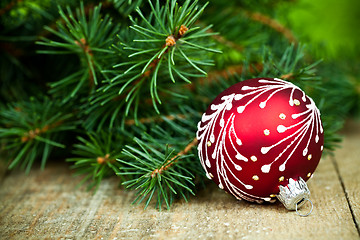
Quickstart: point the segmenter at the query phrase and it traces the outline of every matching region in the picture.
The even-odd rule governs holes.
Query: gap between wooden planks
[[[346,137],[342,143],[342,148],[337,149],[333,158],[332,159],[334,165],[342,187],[351,213],[353,218],[354,224],[360,237],[360,119],[355,121],[348,121],[346,126],[343,131],[343,133]]]
[[[314,176],[309,182],[309,187],[312,193],[311,199],[314,204],[314,211],[309,217],[301,218],[293,212],[289,212],[279,203],[264,205],[254,204],[236,200],[231,196],[226,194],[211,183],[187,203],[183,201],[176,202],[170,210],[158,211],[150,207],[145,211],[142,205],[137,206],[131,205],[133,194],[117,187],[118,179],[112,178],[104,181],[96,194],[88,193],[82,188],[75,188],[79,178],[72,177],[67,165],[62,162],[51,162],[44,171],[34,169],[29,176],[17,171],[2,176],[0,186],[0,239],[157,239],[311,239],[359,239],[360,201],[359,197],[360,183],[360,122],[350,121],[344,130],[345,137],[341,148],[337,149],[334,155],[322,159]]]

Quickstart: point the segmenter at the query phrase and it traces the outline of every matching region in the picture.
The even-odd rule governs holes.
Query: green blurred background
[[[294,1],[284,2],[282,11],[279,11],[278,19],[286,25],[290,27],[301,42],[308,42],[312,45],[316,55],[320,57],[333,59],[339,57],[344,57],[359,58],[360,52],[359,46],[360,38],[360,0],[297,0],[290,9],[286,7],[289,4],[293,5]]]

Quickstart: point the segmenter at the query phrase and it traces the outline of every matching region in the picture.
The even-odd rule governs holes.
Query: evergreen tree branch
[[[65,148],[62,138],[64,137],[63,133],[76,128],[76,122],[72,121],[73,115],[66,112],[66,107],[62,106],[58,101],[53,101],[46,97],[40,100],[33,98],[28,102],[24,101],[10,104],[5,108],[0,111],[0,134],[1,142],[5,143],[4,149],[7,153],[9,161],[9,170],[19,166],[29,172],[34,162],[37,158],[41,157],[41,168],[43,169],[54,147],[59,148]]]
[[[153,178],[154,178],[156,174],[160,174],[160,175],[175,163],[180,157],[185,155],[194,147],[198,144],[198,141],[196,137],[195,137],[191,143],[190,143],[181,151],[169,160],[168,161],[167,163],[159,168],[152,171],[151,176]]]
[[[21,138],[21,142],[25,142],[30,141],[35,139],[41,135],[44,134],[50,130],[57,127],[63,123],[63,120],[62,120],[55,122],[49,125],[46,125],[41,128],[38,127],[34,129],[29,130],[28,132],[24,132],[24,134]],[[16,111],[23,111],[20,109]]]
[[[141,4],[145,1],[141,0],[110,0],[113,2],[114,8],[118,10],[122,15],[127,16],[131,14],[135,9],[141,6]]]
[[[88,133],[86,138],[78,137],[78,143],[74,145],[73,153],[76,157],[69,158],[65,161],[74,162],[71,168],[76,170],[75,175],[81,175],[83,178],[79,185],[88,182],[87,190],[93,189],[96,191],[102,179],[114,175],[122,165],[115,160],[118,158],[123,158],[122,150],[122,146],[128,137],[124,132],[116,131],[117,132],[107,131],[96,132]]]
[[[134,119],[137,119],[140,106],[150,97],[154,110],[158,113],[160,113],[159,107],[162,103],[158,89],[165,89],[174,96],[179,97],[180,94],[170,90],[172,84],[174,84],[178,78],[190,84],[192,78],[206,75],[205,69],[213,65],[212,61],[203,58],[204,53],[219,53],[220,51],[213,49],[204,38],[212,35],[206,32],[210,27],[202,28],[192,26],[207,6],[197,7],[198,1],[194,1],[186,0],[180,8],[175,0],[168,0],[164,6],[160,6],[160,2],[156,0],[154,5],[151,0],[148,2],[151,10],[150,17],[146,18],[143,13],[139,8],[135,9],[140,19],[135,19],[130,16],[130,20],[132,24],[129,31],[125,31],[118,35],[120,41],[118,45],[112,45],[120,57],[119,62],[113,65],[113,69],[105,72],[113,75],[113,78],[104,82],[104,84],[91,99],[91,105],[95,108],[106,105],[110,105],[115,100],[121,100],[120,106],[113,109],[113,113],[118,112],[122,109],[126,113],[122,116],[127,117],[131,111],[134,115]],[[115,115],[106,114],[107,118],[114,119]]]
[[[73,89],[64,100],[65,102],[82,92],[86,92],[85,81],[90,81],[90,90],[98,84],[98,76],[106,77],[102,72],[107,59],[111,58],[112,51],[108,49],[112,42],[115,35],[119,30],[119,25],[113,25],[109,16],[107,14],[103,19],[100,13],[101,8],[101,4],[93,9],[89,8],[87,17],[86,9],[81,1],[80,7],[76,11],[76,17],[68,6],[66,12],[61,8],[58,9],[63,21],[57,21],[57,32],[49,27],[45,28],[63,41],[56,41],[41,37],[42,41],[38,41],[37,44],[54,48],[50,50],[39,50],[38,53],[49,54],[77,54],[82,64],[77,72],[51,84],[50,93],[54,94],[61,91],[67,90],[70,85]]]
[[[119,162],[124,165],[117,174],[120,176],[133,177],[122,184],[127,186],[125,187],[138,190],[137,196],[134,202],[140,203],[146,199],[145,208],[149,205],[154,195],[156,195],[157,201],[156,206],[161,209],[163,202],[169,209],[176,196],[180,196],[187,200],[188,198],[187,194],[194,194],[193,189],[194,185],[193,180],[194,176],[192,172],[195,169],[189,169],[189,164],[194,166],[194,162],[191,160],[190,155],[184,155],[173,158],[172,156],[175,149],[170,149],[167,145],[164,152],[160,152],[157,148],[158,144],[153,141],[156,139],[150,139],[149,136],[145,138],[151,142],[145,142],[139,139],[134,139],[140,148],[139,150],[135,147],[128,146],[123,152],[128,158],[128,160],[118,159]],[[163,169],[161,173],[152,173],[157,169]],[[171,168],[167,167],[171,164]]]
[[[124,159],[117,159],[123,166],[116,175],[127,177],[127,180],[122,184],[129,188],[137,190],[137,196],[133,203],[145,201],[145,208],[148,206],[154,196],[156,196],[157,201],[156,205],[159,209],[164,202],[168,209],[175,198],[182,197],[187,201],[189,194],[194,194],[194,177],[197,176],[203,177],[203,171],[198,161],[194,161],[194,152],[197,140],[194,137],[195,123],[200,117],[199,113],[186,106],[178,108],[177,115],[173,114],[171,118],[162,117],[164,121],[149,123],[149,128],[152,132],[142,134],[141,139],[135,138],[135,145],[128,145],[124,150]]]
[[[65,19],[61,16],[60,16],[50,23],[48,24],[48,28],[53,30],[54,31],[60,30],[58,28],[59,23],[62,24],[66,24],[66,23]],[[91,2],[84,5],[84,9],[83,13],[88,17],[93,11],[96,6],[95,3]],[[43,29],[37,36],[38,40],[49,37],[52,33],[52,31],[50,31],[47,29]],[[107,9],[113,6],[113,3],[110,1],[102,1],[101,4],[101,9]],[[76,10],[72,10],[71,13],[71,15],[76,15]],[[20,1],[24,1],[22,0],[17,0]]]

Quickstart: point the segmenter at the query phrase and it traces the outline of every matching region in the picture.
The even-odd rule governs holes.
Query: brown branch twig
[[[215,83],[223,79],[229,79],[230,77],[243,72],[243,65],[233,65],[225,69],[216,71],[209,72],[207,78],[199,78],[196,83],[200,85],[210,84]],[[155,122],[163,122],[164,120],[163,118],[156,116],[155,117],[141,118],[137,121],[144,124]],[[177,119],[184,119],[187,117],[183,114],[179,114],[175,115],[169,115],[164,117],[171,121]],[[259,62],[252,67],[248,68],[250,72],[261,71],[263,66]],[[284,74],[280,76],[281,79],[288,80],[293,78],[293,73],[287,73],[289,74]],[[129,119],[125,121],[125,125],[129,126],[137,124],[135,123],[137,122],[133,119]],[[185,85],[185,88],[191,91],[195,91],[195,87],[194,83]],[[199,99],[204,102],[211,102],[211,98],[203,97],[198,96],[198,100]]]
[[[227,67],[226,69],[209,72],[207,77],[197,79],[196,84],[202,85],[215,83],[221,80],[221,78],[228,79],[232,76],[238,74],[242,74],[244,66],[239,64],[240,65],[235,65]],[[158,117],[140,118],[138,122],[146,124],[146,123],[159,122],[164,122],[163,118]],[[171,121],[179,118],[184,119],[186,116],[182,114],[178,114],[176,115],[170,115],[164,117]],[[249,71],[253,72],[262,70],[262,64],[255,64],[254,67],[249,67]],[[194,82],[190,84],[184,85],[184,88],[191,91],[195,91],[196,87]],[[129,126],[137,124],[134,119],[129,119],[125,121],[125,125]],[[212,100],[204,96],[200,98],[204,102],[209,102]],[[120,96],[115,99],[118,100],[120,99]],[[149,104],[152,103],[150,99]],[[145,101],[146,103],[149,101]]]
[[[13,57],[17,58],[23,56],[25,52],[24,51],[24,50],[17,47],[14,43],[6,42],[0,42],[0,50],[4,50],[6,53]]]
[[[154,71],[162,58],[168,51],[170,47],[176,45],[177,40],[179,40],[188,30],[187,26],[181,25],[178,30],[176,34],[167,36],[167,38],[163,41],[165,41],[164,46],[163,44],[162,49],[167,48],[162,54],[162,55],[154,59],[148,66],[146,70],[139,78],[134,81],[134,85],[135,85],[151,75]],[[124,99],[124,95],[120,95],[112,99],[115,101]]]
[[[185,148],[172,158],[164,165],[160,168],[153,171],[152,170],[151,176],[153,179],[156,175],[157,174],[162,174],[162,172],[166,170],[170,167],[176,162],[176,158],[177,158],[186,154],[194,147],[198,144],[198,141],[196,137],[185,147]]]
[[[286,73],[288,74],[284,74],[280,76],[280,79],[289,80],[293,78],[293,73]]]
[[[271,17],[265,15],[258,12],[252,12],[245,10],[241,10],[244,14],[247,17],[253,20],[261,23],[268,26],[278,32],[282,34],[289,42],[297,44],[297,40],[291,31],[283,25],[276,20],[271,18]],[[236,43],[225,38],[224,36],[220,35],[212,35],[211,37],[220,43],[224,45],[239,51],[243,51],[244,47]],[[213,29],[210,29],[206,32],[213,33]]]
[[[94,68],[94,62],[93,53],[90,47],[85,38],[81,38],[80,41],[75,41],[75,44],[79,46],[83,51],[85,55],[89,56],[90,60],[89,62],[87,59],[86,63],[87,61],[89,76],[89,83],[92,88],[94,84],[94,79],[95,77],[92,71],[91,72],[91,68]]]
[[[211,37],[216,40],[216,41],[229,47],[230,48],[234,49],[240,52],[244,50],[244,47],[238,44],[231,41],[230,41],[223,36],[221,35],[212,35]],[[207,32],[212,33],[213,31],[212,29],[208,29]]]
[[[146,124],[146,123],[159,122],[163,122],[164,120],[163,118],[156,116],[157,117],[141,118],[138,121],[138,122]],[[183,114],[178,114],[176,115],[171,115],[165,116],[165,118],[171,121],[177,119],[184,119],[187,117]],[[136,123],[134,119],[129,119],[125,121],[125,125],[129,125],[127,126],[134,125]]]
[[[234,65],[230,66],[225,69],[216,71],[209,72],[208,75],[207,79],[205,79],[203,78],[202,80],[206,80],[210,82],[214,81],[219,80],[219,77],[226,78],[224,79],[229,79],[230,77],[235,75],[237,74],[241,74],[244,70],[244,66],[241,64],[237,65]],[[261,63],[257,63],[252,66],[249,66],[248,72],[249,71],[253,73],[253,72],[262,71],[263,67]],[[202,81],[199,83],[204,84],[204,82]]]
[[[218,82],[222,79],[221,78],[225,79],[229,79],[232,75],[233,76],[237,74],[241,74],[244,70],[244,66],[241,64],[237,64],[239,65],[233,65],[226,68],[222,70],[211,71],[209,72],[207,77],[203,78],[199,78],[196,83],[202,85],[214,83]],[[248,71],[252,72],[256,72],[261,71],[263,67],[261,63],[255,63],[254,65],[249,67]],[[195,90],[195,84],[190,84],[186,85],[186,88],[193,91]]]
[[[276,20],[270,17],[258,12],[251,12],[244,10],[245,16],[246,16],[253,20],[264,24],[265,25],[266,25],[278,32],[282,34],[289,42],[297,44],[297,40],[295,37],[292,32],[283,25]]]
[[[97,163],[100,164],[104,164],[110,162],[110,163],[114,163],[115,161],[115,159],[110,159],[110,154],[108,153],[103,157],[99,156],[98,158],[97,156]]]
[[[226,46],[230,48],[234,49],[238,51],[243,51],[244,49],[244,47],[240,45],[225,38],[224,36],[220,35],[211,35],[211,39],[212,38],[218,42],[225,45]],[[205,31],[208,33],[214,33],[214,31],[210,28],[207,30]],[[206,25],[199,20],[198,19],[197,24],[204,25]]]
[[[45,126],[41,128],[37,128],[29,130],[29,131],[24,133],[24,134],[21,138],[21,142],[23,142],[23,143],[34,139],[35,137],[48,131],[62,124],[63,121],[59,121],[49,125],[45,125]]]

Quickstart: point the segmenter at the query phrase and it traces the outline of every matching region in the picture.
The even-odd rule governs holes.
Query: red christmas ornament
[[[289,82],[280,79],[264,78],[258,78],[248,80],[235,84],[218,95],[208,108],[198,125],[197,138],[199,143],[198,148],[199,158],[208,178],[213,180],[218,186],[237,198],[260,203],[264,201],[273,202],[277,196],[287,209],[296,209],[302,206],[308,198],[310,193],[305,182],[311,177],[319,162],[323,151],[323,129],[320,117],[320,113],[313,100],[304,93],[300,88]]]

